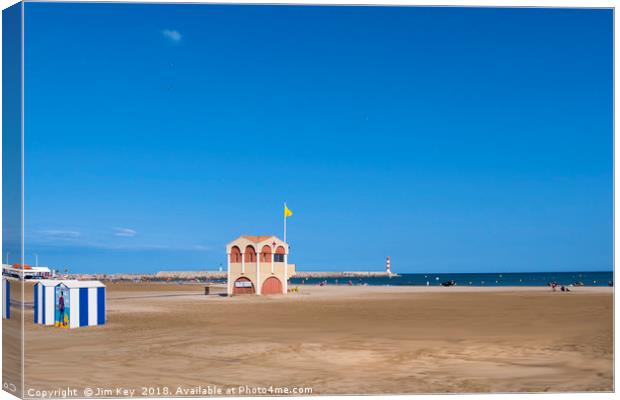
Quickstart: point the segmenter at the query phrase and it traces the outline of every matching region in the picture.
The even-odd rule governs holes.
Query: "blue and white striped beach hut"
[[[61,283],[66,282],[71,280],[39,280],[34,286],[34,324],[51,325],[55,324],[54,318],[55,312],[55,287]]]
[[[2,297],[2,318],[5,319],[10,319],[10,281],[6,278],[2,277],[2,286],[3,290]]]
[[[103,325],[106,321],[106,289],[104,284],[99,281],[64,281],[55,286],[55,311],[54,322],[56,326],[67,328],[75,328],[88,326]]]

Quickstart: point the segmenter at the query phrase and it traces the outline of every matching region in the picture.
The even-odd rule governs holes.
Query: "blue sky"
[[[134,272],[215,268],[226,263],[224,244],[242,234],[282,234],[282,203],[286,200],[295,214],[288,223],[291,260],[304,270],[381,269],[388,254],[395,272],[441,272],[603,270],[612,269],[612,14],[611,10],[442,8],[75,4],[25,4],[26,258],[32,264],[36,252],[41,264],[83,272]]]

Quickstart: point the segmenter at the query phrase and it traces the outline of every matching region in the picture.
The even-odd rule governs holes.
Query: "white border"
[[[488,7],[543,7],[576,8],[580,7],[591,8],[616,8],[617,1],[610,1],[540,0],[504,1],[482,0],[471,1],[463,0],[428,0],[424,1],[406,0],[379,0],[373,1],[351,0],[339,0],[335,1],[323,0],[302,1],[294,0],[272,0],[268,1],[252,0],[245,0],[241,2],[232,0],[206,1],[161,0],[142,1],[127,0],[126,3],[180,3],[203,4],[279,4],[302,5],[352,5],[405,6],[453,6]],[[614,398],[616,394],[596,393],[560,393],[558,394],[492,394],[458,395],[465,399],[480,398],[489,398],[501,400],[520,400],[526,398],[536,398],[550,400],[603,399]],[[619,205],[620,201],[616,195],[616,191],[620,169],[615,161],[615,155],[620,150],[620,146],[615,139],[615,116],[619,114],[616,99],[618,91],[618,84],[615,78],[618,72],[617,53],[617,44],[620,38],[614,25],[614,194],[614,266],[618,264],[618,254],[615,250],[620,243],[616,231],[618,219],[615,211]],[[446,395],[346,396],[350,398],[369,399],[410,398],[418,400],[432,400],[448,398],[456,395]],[[614,295],[614,345],[618,330],[618,325],[616,315],[618,308],[618,299]],[[614,354],[614,387],[618,388],[618,378],[615,373],[618,369],[618,360]],[[0,7],[4,9],[16,3],[14,0],[0,0]],[[12,399],[16,398],[5,392],[0,390],[0,399]],[[72,0],[67,0],[63,2],[87,2],[100,3],[105,1],[85,0],[80,1]],[[330,400],[343,398],[338,396],[321,396],[321,399]],[[2,22],[0,17],[0,50],[1,42]],[[0,181],[2,174],[2,166],[0,162]],[[2,64],[2,56],[0,51],[0,69]],[[2,150],[2,144],[0,140],[0,158]],[[2,350],[0,346],[0,361],[2,358]],[[2,222],[2,217],[0,212],[0,227]],[[29,0],[25,2],[34,2],[39,0]],[[238,399],[247,399],[250,397],[243,397]],[[614,267],[614,282],[616,280]],[[2,200],[0,195],[0,209]],[[261,397],[262,400],[270,397]],[[0,93],[2,87],[0,81]],[[0,118],[2,112],[0,106]],[[295,399],[303,399],[301,396]],[[0,324],[0,335],[2,330]]]

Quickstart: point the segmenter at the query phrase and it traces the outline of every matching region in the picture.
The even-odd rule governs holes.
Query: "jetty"
[[[227,279],[227,272],[221,271],[162,271],[152,274],[128,274],[124,273],[118,274],[72,274],[65,277],[69,279],[115,281],[125,281],[136,282],[143,281],[147,282],[168,281],[198,281],[221,280]],[[383,271],[306,271],[297,271],[290,277],[299,279],[310,278],[357,278],[380,277],[397,277],[400,275],[389,272]]]
[[[322,272],[307,272],[297,271],[293,276],[293,278],[347,278],[382,277],[395,277],[400,276],[393,273],[382,271],[355,271],[333,272],[328,271]]]

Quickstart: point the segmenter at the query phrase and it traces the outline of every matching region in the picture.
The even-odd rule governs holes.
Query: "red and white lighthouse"
[[[389,275],[391,275],[390,262],[390,258],[391,257],[387,256],[386,261],[386,273]]]

